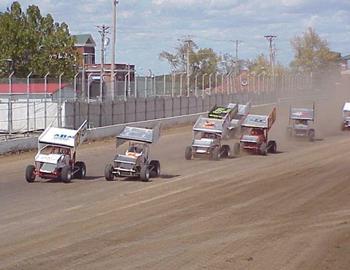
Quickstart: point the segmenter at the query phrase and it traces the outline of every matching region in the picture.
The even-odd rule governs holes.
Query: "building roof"
[[[76,42],[75,46],[88,46],[95,47],[96,45],[96,44],[91,34],[81,34],[79,35],[73,35],[73,36],[76,40]]]
[[[43,83],[31,83],[29,88],[29,92],[32,94],[44,94],[45,92],[45,84]],[[25,83],[12,83],[12,93],[15,94],[23,94],[27,93],[27,84]],[[47,86],[47,93],[50,94],[54,93],[59,90],[59,84],[57,83],[48,83]],[[9,86],[7,83],[3,83],[1,84],[0,85],[0,94],[8,94],[9,92]],[[68,84],[61,84],[61,89],[65,88]]]

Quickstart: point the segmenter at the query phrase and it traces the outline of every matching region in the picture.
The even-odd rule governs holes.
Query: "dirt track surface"
[[[183,127],[167,131],[152,151],[153,156],[161,160],[162,176],[148,183],[132,180],[108,182],[103,179],[104,166],[114,157],[114,141],[110,140],[84,145],[78,155],[87,163],[88,178],[84,180],[75,180],[70,184],[40,180],[30,185],[24,181],[24,167],[33,161],[34,152],[0,158],[0,269],[180,269],[257,269],[261,270],[316,269],[350,269],[350,167],[350,133],[340,133],[340,113],[344,95],[331,99],[318,99],[316,104],[318,112],[315,125],[318,140],[312,143],[305,140],[290,140],[285,137],[289,104],[310,105],[312,101],[289,100],[278,104],[278,120],[271,133],[271,139],[276,139],[280,153],[264,157],[245,155],[239,158],[219,161],[200,160],[184,161],[184,150],[191,140],[191,127]],[[272,107],[255,108],[256,113],[268,112]]]

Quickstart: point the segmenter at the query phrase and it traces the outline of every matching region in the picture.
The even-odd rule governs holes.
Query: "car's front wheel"
[[[35,176],[36,178],[35,171],[35,166],[31,165],[28,165],[26,168],[25,175],[26,181],[29,183],[31,183],[35,181]]]

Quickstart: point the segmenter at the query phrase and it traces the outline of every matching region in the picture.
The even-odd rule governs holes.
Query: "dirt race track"
[[[78,154],[87,164],[88,178],[84,180],[75,180],[70,184],[40,180],[30,185],[24,181],[24,167],[33,161],[34,152],[0,158],[0,269],[88,269],[252,269],[263,270],[314,269],[349,270],[350,264],[350,132],[340,132],[341,109],[345,96],[339,94],[335,97],[317,99],[316,141],[312,143],[305,140],[290,140],[285,137],[289,104],[312,105],[312,100],[285,100],[278,104],[278,120],[271,134],[271,139],[276,139],[280,152],[265,157],[246,155],[236,159],[225,159],[217,162],[201,159],[185,161],[184,150],[191,140],[191,127],[181,127],[165,131],[159,143],[152,148],[152,155],[161,160],[162,176],[148,183],[128,179],[120,181],[106,182],[103,176],[104,165],[114,157],[114,139],[84,145]],[[272,107],[259,107],[254,110],[261,113],[269,111]]]

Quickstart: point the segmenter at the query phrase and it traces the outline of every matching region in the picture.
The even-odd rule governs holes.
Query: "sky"
[[[343,55],[350,54],[350,0],[191,0],[119,0],[117,8],[117,35],[116,62],[134,64],[139,74],[162,74],[170,72],[170,65],[165,61],[159,59],[159,54],[163,51],[174,53],[181,39],[189,37],[196,42],[200,48],[211,48],[219,55],[228,53],[235,57],[235,40],[240,40],[238,48],[238,56],[242,59],[254,59],[262,53],[269,56],[268,42],[263,36],[268,35],[275,35],[276,60],[287,67],[295,55],[289,41],[294,37],[302,35],[308,27],[313,27],[322,38],[327,40],[331,50],[339,52]],[[96,59],[100,60],[100,37],[97,26],[102,25],[112,26],[112,14],[113,0],[37,0],[27,1],[18,0],[24,10],[30,5],[37,5],[41,11],[42,15],[51,14],[56,22],[64,22],[68,24],[71,34],[91,34],[96,42]],[[13,1],[0,0],[0,11],[5,11]],[[107,47],[106,62],[111,62],[111,44]],[[108,37],[113,37],[111,32]]]

